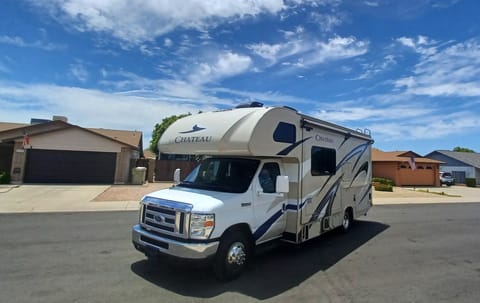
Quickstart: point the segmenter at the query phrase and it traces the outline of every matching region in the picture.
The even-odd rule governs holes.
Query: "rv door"
[[[285,229],[286,223],[286,217],[284,213],[287,201],[287,194],[278,191],[284,191],[288,188],[283,179],[277,182],[277,177],[281,175],[281,164],[278,162],[265,162],[261,167],[257,174],[253,183],[255,191],[254,203],[255,223],[256,229],[254,235],[257,243],[263,242],[281,236]],[[281,188],[277,189],[277,183]]]

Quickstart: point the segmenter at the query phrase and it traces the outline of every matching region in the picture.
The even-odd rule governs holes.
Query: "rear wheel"
[[[249,243],[244,233],[236,231],[238,232],[231,232],[222,239],[214,261],[214,269],[216,277],[220,280],[225,281],[232,280],[241,275],[250,260],[251,251]]]

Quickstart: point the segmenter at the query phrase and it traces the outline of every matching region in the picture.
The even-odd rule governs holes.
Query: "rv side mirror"
[[[174,183],[175,185],[180,183],[180,178],[181,170],[182,169],[179,168],[175,169],[173,179],[174,179]]]
[[[280,175],[276,177],[276,191],[279,193],[288,193],[289,191],[289,181],[288,176],[284,176]]]

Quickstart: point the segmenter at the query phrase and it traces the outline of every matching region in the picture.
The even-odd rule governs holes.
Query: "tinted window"
[[[289,123],[281,122],[280,122],[274,132],[273,137],[274,141],[278,142],[289,143],[295,143],[296,141],[296,130],[295,125]]]
[[[261,186],[264,193],[275,193],[276,191],[276,178],[280,175],[280,171],[278,163],[277,163],[271,162],[273,163],[265,163],[261,170],[259,174],[259,182]]]
[[[335,174],[336,170],[336,153],[334,149],[330,149],[321,147],[312,147],[311,154],[311,172],[312,176],[316,176],[331,175]]]

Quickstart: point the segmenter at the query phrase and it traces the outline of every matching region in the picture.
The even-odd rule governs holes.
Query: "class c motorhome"
[[[196,259],[212,259],[216,276],[222,280],[233,279],[240,275],[251,258],[257,245],[276,239],[298,244],[307,241],[335,228],[348,230],[355,218],[365,215],[372,205],[371,184],[371,146],[373,142],[369,131],[353,130],[308,116],[287,107],[265,107],[261,104],[255,103],[228,110],[202,113],[179,119],[169,127],[161,137],[158,146],[160,152],[176,154],[194,154],[202,157],[198,165],[181,183],[177,171],[175,185],[170,188],[148,194],[141,201],[139,224],[133,227],[132,238],[135,248],[150,257],[164,254],[181,258]]]

